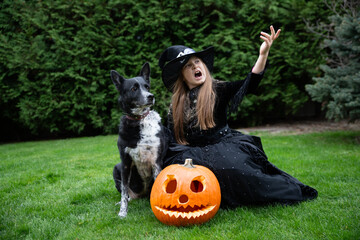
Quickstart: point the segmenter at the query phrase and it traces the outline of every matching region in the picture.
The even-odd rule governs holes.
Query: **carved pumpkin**
[[[163,169],[157,177],[153,185],[150,197],[150,202],[152,210],[159,221],[169,225],[181,226],[193,224],[201,224],[211,219],[219,209],[221,200],[221,193],[218,181],[212,171],[205,167],[192,164],[192,159],[186,159],[184,165],[174,164]]]

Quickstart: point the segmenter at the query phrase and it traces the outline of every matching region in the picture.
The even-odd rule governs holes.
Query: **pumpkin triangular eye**
[[[175,192],[177,187],[177,181],[175,177],[173,176],[175,175],[167,175],[167,179],[164,183],[164,188],[165,192],[171,194]]]
[[[190,187],[191,191],[196,192],[194,193],[198,193],[204,191],[205,185],[205,180],[204,176],[199,176],[195,178],[194,178],[191,183]]]

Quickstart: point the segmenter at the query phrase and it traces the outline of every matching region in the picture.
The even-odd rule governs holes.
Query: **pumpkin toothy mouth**
[[[173,217],[173,216],[177,218],[181,217],[182,218],[188,218],[188,219],[192,218],[196,218],[207,214],[213,210],[216,206],[206,206],[200,205],[202,206],[196,206],[196,205],[193,207],[187,206],[186,208],[182,207],[178,208],[179,207],[172,207],[164,208],[156,206],[155,205],[156,209],[157,209],[166,215]]]

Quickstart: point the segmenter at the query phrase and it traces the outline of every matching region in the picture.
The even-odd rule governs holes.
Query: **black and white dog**
[[[121,118],[119,128],[119,136],[117,144],[120,154],[121,162],[114,167],[113,174],[116,188],[121,194],[120,209],[119,216],[124,218],[127,214],[128,202],[131,199],[145,196],[149,194],[153,182],[161,170],[162,161],[167,149],[167,139],[164,127],[162,126],[159,114],[151,109],[155,101],[154,96],[150,91],[150,65],[145,62],[138,77],[127,79],[121,76],[114,70],[110,71],[111,78],[119,93],[118,101],[121,109],[125,115]]]

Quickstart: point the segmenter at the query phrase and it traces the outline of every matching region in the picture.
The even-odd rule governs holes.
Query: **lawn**
[[[220,210],[212,220],[200,226],[180,227],[167,226],[159,222],[152,213],[148,199],[132,200],[129,205],[128,217],[121,220],[117,216],[120,207],[115,205],[120,199],[120,195],[115,189],[112,177],[112,169],[119,159],[116,144],[117,135],[58,140],[17,143],[0,145],[0,239],[7,239],[360,239],[360,132],[326,132],[300,135],[279,135],[261,134],[264,148],[271,162],[283,170],[319,191],[319,197],[315,200],[292,206],[241,207],[233,210]]]

